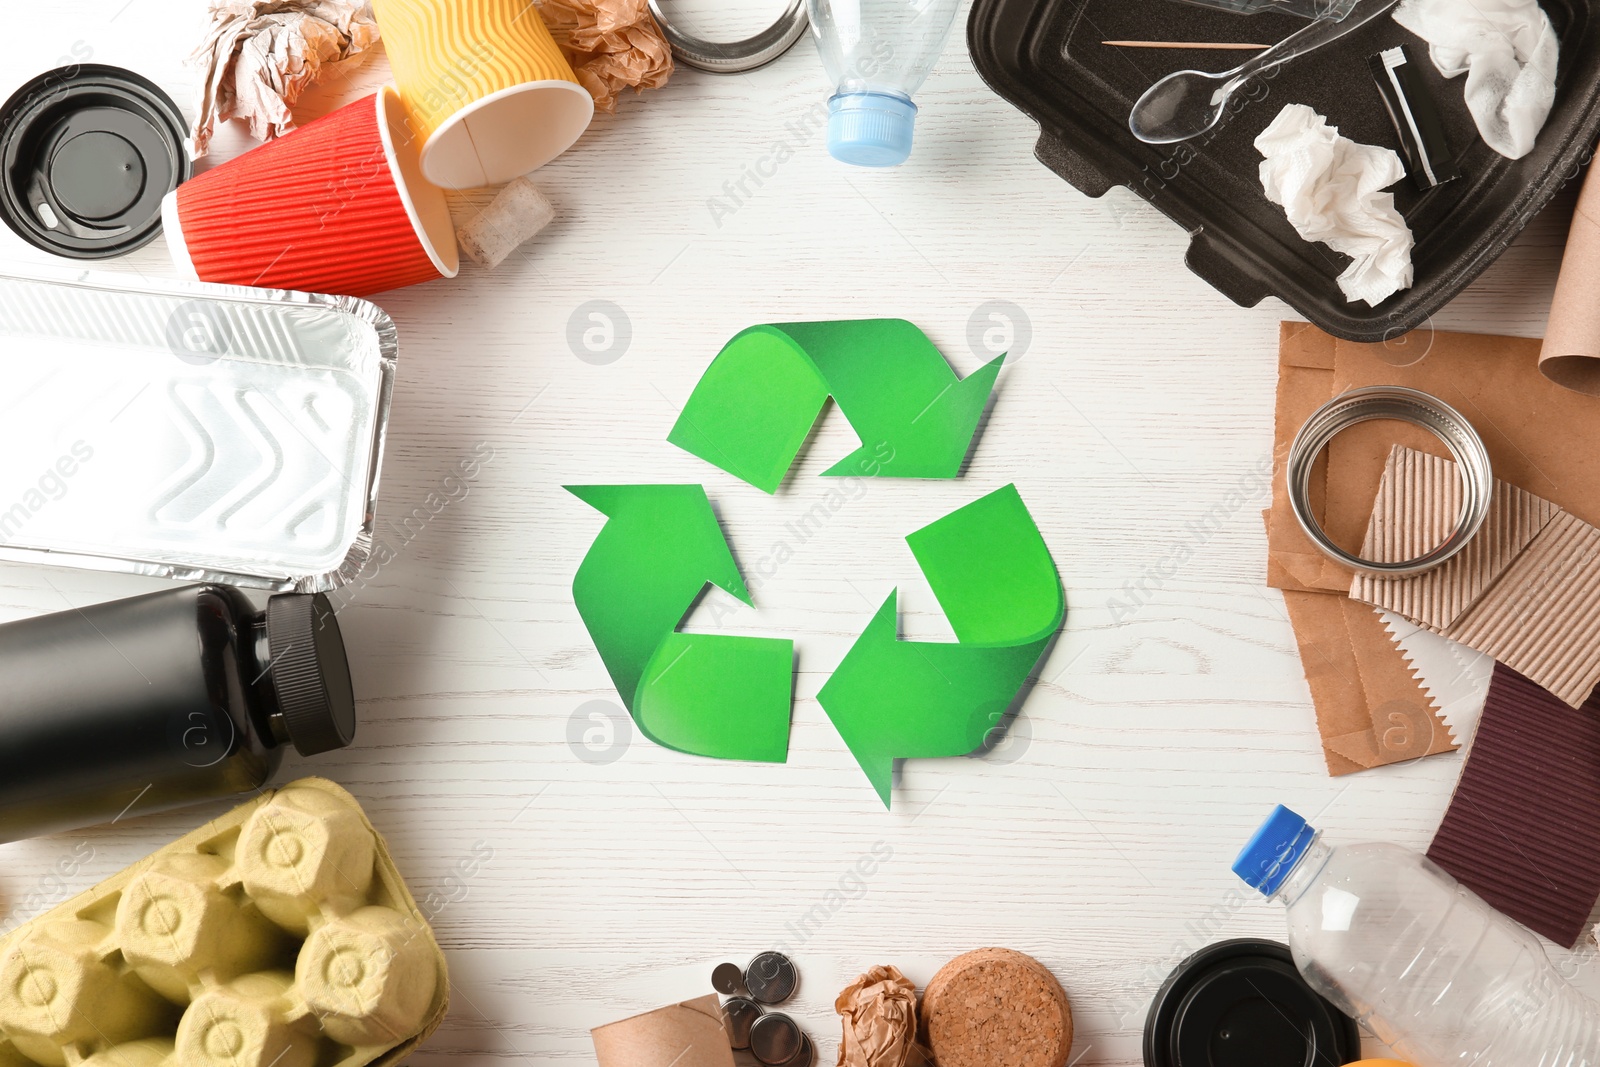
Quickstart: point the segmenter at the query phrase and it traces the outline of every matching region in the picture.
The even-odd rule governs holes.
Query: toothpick
[[[1106,46],[1133,48],[1166,49],[1229,50],[1262,50],[1270,46],[1261,44],[1247,43],[1199,42],[1135,41],[1108,41],[1101,42]]]

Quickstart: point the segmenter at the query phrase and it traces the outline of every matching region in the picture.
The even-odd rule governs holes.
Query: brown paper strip
[[[1415,576],[1380,579],[1357,574],[1350,588],[1350,597],[1398,613],[1513,667],[1575,707],[1581,705],[1600,682],[1600,531],[1541,499],[1498,481],[1491,502],[1491,519],[1463,553],[1437,569]],[[1392,561],[1423,548],[1454,520],[1441,518],[1461,496],[1454,462],[1395,446],[1379,489],[1362,554],[1380,561]]]
[[[718,998],[713,994],[592,1029],[591,1034],[600,1067],[735,1067],[729,1040],[723,1026]]]
[[[1316,713],[1330,776],[1337,776],[1451,750],[1458,747],[1439,710],[1400,655],[1376,610],[1334,594],[1285,591],[1284,595]]]
[[[1581,709],[1573,709],[1507,666],[1497,664],[1473,745],[1449,808],[1428,852],[1430,858],[1492,905],[1532,929],[1569,948],[1575,945],[1600,894],[1600,701],[1592,699]]]
[[[1600,302],[1594,298],[1600,283],[1600,180],[1591,166],[1573,216],[1547,326],[1546,337],[1540,355],[1540,370],[1551,380],[1567,388],[1591,395],[1600,395]]]

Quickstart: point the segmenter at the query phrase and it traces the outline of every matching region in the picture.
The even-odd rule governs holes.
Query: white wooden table
[[[1278,800],[1316,817],[1331,838],[1427,845],[1462,764],[1455,754],[1333,781],[1326,776],[1308,694],[1279,594],[1264,588],[1263,492],[1233,510],[1146,606],[1118,622],[1107,605],[1269,458],[1279,303],[1240,310],[1184,269],[1185,234],[1124,190],[1088,201],[1032,159],[1035,126],[980,83],[958,29],[924,90],[911,163],[887,174],[844,168],[796,125],[829,91],[809,40],[768,69],[728,78],[681,69],[665,90],[625,101],[535,179],[558,206],[559,221],[506,266],[381,296],[402,331],[401,370],[382,482],[382,513],[411,514],[469,454],[493,455],[479,478],[414,532],[374,580],[340,597],[363,717],[355,747],[310,761],[291,756],[281,780],[315,772],[343,783],[363,801],[419,897],[430,895],[452,973],[453,1013],[413,1064],[592,1064],[589,1027],[709,991],[711,965],[785,943],[803,973],[795,1011],[830,1064],[837,1036],[833,994],[868,964],[896,963],[920,984],[957,952],[991,944],[1026,950],[1053,968],[1074,1002],[1079,1064],[1137,1064],[1145,1008],[1160,979],[1185,953],[1224,936],[1283,936],[1282,915],[1245,895],[1227,865],[1249,832]],[[950,483],[875,482],[763,584],[755,611],[700,608],[691,626],[797,638],[799,676],[788,765],[720,763],[670,753],[637,736],[610,759],[581,743],[592,701],[621,706],[571,602],[570,580],[603,519],[560,487],[572,482],[704,482],[746,572],[829,487],[817,475],[853,445],[836,410],[774,500],[665,443],[666,434],[700,373],[727,337],[754,322],[901,315],[923,326],[963,376],[996,354],[969,343],[971,319],[990,301],[1010,301],[1029,340],[1007,367],[967,475]],[[890,588],[900,588],[906,637],[951,636],[902,538],[914,529],[1013,479],[1039,522],[1068,590],[1069,617],[1010,742],[990,758],[910,762],[886,813],[814,697]],[[128,65],[162,84],[194,114],[184,56],[200,37],[202,0],[57,0],[6,6],[0,41],[0,92],[72,59]],[[0,914],[6,927],[90,885],[230,805],[218,804],[0,848]],[[1570,194],[1541,216],[1498,264],[1436,320],[1439,327],[1540,335],[1570,211]],[[16,618],[151,590],[156,580],[3,564],[0,618]],[[610,301],[623,337],[602,361],[570,341],[588,301]],[[382,56],[305,105],[316,115],[387,80]],[[710,206],[761,159],[791,154],[730,213]],[[106,269],[172,275],[160,241]],[[893,856],[861,884],[845,876],[880,841]],[[724,36],[764,23],[777,0],[724,21]],[[1559,956],[1599,990],[1593,951]],[[0,258],[48,261],[0,231]],[[452,200],[460,221],[489,199],[482,191]],[[217,139],[219,160],[248,146],[231,130]]]

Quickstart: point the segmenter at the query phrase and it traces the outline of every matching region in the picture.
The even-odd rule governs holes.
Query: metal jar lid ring
[[[1488,452],[1478,433],[1460,413],[1431,395],[1410,388],[1377,386],[1348,391],[1319,408],[1304,424],[1291,445],[1287,465],[1287,487],[1290,506],[1303,531],[1323,553],[1349,567],[1374,575],[1403,576],[1428,571],[1460,553],[1478,532],[1487,518],[1493,489],[1493,476]],[[1463,503],[1454,528],[1437,547],[1416,558],[1395,562],[1376,562],[1351,554],[1332,542],[1310,511],[1310,482],[1315,461],[1335,436],[1351,426],[1376,419],[1390,419],[1414,424],[1430,431],[1450,449],[1464,484]]]
[[[785,53],[805,32],[809,24],[805,0],[791,0],[787,9],[772,25],[754,36],[736,42],[715,42],[693,36],[675,27],[663,12],[661,0],[649,0],[649,8],[677,60],[691,67],[713,73],[741,73],[766,65]]]

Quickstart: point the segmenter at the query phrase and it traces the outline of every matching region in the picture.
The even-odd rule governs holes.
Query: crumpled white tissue
[[[187,147],[192,159],[204,156],[217,123],[235,117],[247,120],[253,138],[266,142],[294,129],[291,109],[305,88],[345,62],[359,63],[380,38],[369,0],[210,0],[210,29],[193,58],[203,71],[198,113]]]
[[[1428,41],[1434,66],[1448,79],[1466,72],[1465,99],[1483,140],[1501,155],[1517,160],[1531,151],[1554,101],[1559,44],[1549,19],[1536,0],[1402,0],[1392,16],[1400,25]]]
[[[1401,159],[1391,149],[1361,144],[1343,137],[1309,106],[1288,103],[1253,143],[1265,158],[1260,167],[1260,177],[1268,199],[1284,207],[1289,221],[1304,239],[1323,243],[1354,260],[1337,280],[1348,302],[1363,300],[1372,306],[1413,283],[1411,251],[1414,243],[1410,229],[1394,205],[1394,194],[1379,191],[1406,176]]]

